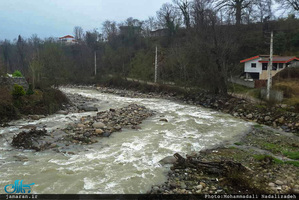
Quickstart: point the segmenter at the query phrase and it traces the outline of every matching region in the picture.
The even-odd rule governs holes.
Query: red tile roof
[[[275,56],[277,55],[273,56],[273,63],[287,63],[292,61],[295,60],[299,61],[299,58],[298,58],[294,56]],[[254,57],[253,57],[243,60],[240,61],[240,63],[244,63],[252,60],[260,58],[259,62],[264,63],[268,63],[269,61],[269,57],[271,56],[267,55],[259,55]]]
[[[74,38],[74,37],[70,35],[67,35],[59,38],[60,39],[73,38]]]

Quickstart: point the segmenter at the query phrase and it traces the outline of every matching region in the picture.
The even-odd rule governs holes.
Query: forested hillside
[[[269,54],[270,31],[274,31],[274,55],[290,55],[299,56],[299,20],[296,16],[298,9],[295,1],[275,1],[280,8],[280,13],[291,13],[286,17],[280,17],[273,5],[274,1],[268,0],[257,1],[241,0],[233,0],[227,1],[217,0],[213,1],[201,0],[188,1],[184,0],[176,0],[171,3],[164,4],[157,12],[155,16],[143,21],[138,19],[130,18],[122,22],[106,21],[102,24],[102,32],[95,30],[84,32],[81,27],[75,27],[73,31],[77,44],[67,45],[54,38],[41,39],[36,34],[29,38],[24,38],[20,35],[15,41],[4,40],[0,42],[0,70],[2,74],[20,70],[36,88],[45,85],[56,85],[66,83],[84,83],[104,79],[109,75],[136,78],[148,81],[154,81],[155,48],[158,47],[158,78],[159,82],[170,81],[182,86],[198,86],[215,93],[227,93],[227,77],[241,73],[243,68],[238,62],[243,59],[260,54]],[[95,55],[96,54],[97,74],[95,77]]]

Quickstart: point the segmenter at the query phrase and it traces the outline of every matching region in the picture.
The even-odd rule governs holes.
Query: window
[[[283,63],[279,63],[279,69],[282,69],[283,67]]]
[[[277,63],[273,63],[272,66],[272,70],[277,70]]]
[[[251,68],[256,68],[256,63],[251,63]]]
[[[262,70],[267,70],[268,64],[269,63],[262,63]]]

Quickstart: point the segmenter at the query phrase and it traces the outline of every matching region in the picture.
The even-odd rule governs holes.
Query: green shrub
[[[29,84],[29,87],[26,93],[26,95],[33,95],[34,94],[34,90],[33,89],[32,84]]]
[[[14,77],[23,77],[22,73],[18,70],[14,71],[15,72],[11,75]]]
[[[21,86],[16,84],[15,83],[14,88],[12,92],[13,97],[16,99],[20,98],[20,97],[25,95],[25,90],[24,92],[23,86]]]

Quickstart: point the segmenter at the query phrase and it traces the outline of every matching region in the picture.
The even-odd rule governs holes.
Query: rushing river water
[[[160,160],[179,151],[182,155],[207,148],[229,141],[233,141],[239,138],[249,128],[250,124],[244,121],[234,118],[229,115],[200,107],[183,104],[168,100],[158,99],[127,98],[114,95],[101,93],[95,90],[68,88],[61,88],[66,93],[77,94],[98,99],[100,110],[123,107],[135,102],[157,112],[154,116],[146,120],[140,125],[142,129],[137,131],[126,129],[121,132],[114,133],[108,138],[100,139],[98,143],[74,149],[75,155],[64,154],[51,151],[36,152],[27,150],[18,150],[10,146],[11,139],[14,134],[20,132],[20,126],[31,124],[41,127],[45,125],[48,130],[66,127],[68,123],[78,120],[83,116],[97,114],[95,113],[81,113],[65,115],[53,115],[43,119],[30,122],[21,120],[12,122],[10,127],[0,128],[0,184],[1,188],[0,193],[4,193],[4,186],[12,183],[16,180],[24,180],[24,184],[34,183],[33,192],[41,194],[70,193],[79,194],[124,193],[146,193],[152,185],[162,183],[166,180],[167,170],[159,164]],[[15,156],[26,156],[29,160],[19,161]],[[169,122],[160,122],[160,118],[166,118]]]

